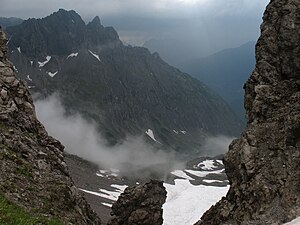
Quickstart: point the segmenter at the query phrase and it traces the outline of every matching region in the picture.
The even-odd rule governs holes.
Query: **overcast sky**
[[[255,41],[259,34],[259,27],[264,9],[270,0],[151,0],[53,0],[49,1],[35,0],[0,0],[0,17],[19,17],[25,19],[32,17],[44,17],[60,8],[69,9],[73,9],[79,13],[85,21],[91,20],[94,16],[98,15],[105,26],[114,26],[123,40],[131,44],[140,45],[145,41],[152,38],[161,39],[174,39],[187,42],[196,46],[204,51],[213,52],[225,48],[238,46],[248,41]]]

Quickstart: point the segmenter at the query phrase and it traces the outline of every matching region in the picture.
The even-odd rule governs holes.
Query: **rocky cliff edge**
[[[260,37],[256,46],[256,67],[245,85],[245,107],[247,115],[247,127],[240,138],[232,142],[224,159],[226,171],[231,186],[227,196],[205,213],[196,225],[213,224],[248,224],[282,224],[300,215],[300,94],[300,0],[271,0],[264,14]]]
[[[22,207],[27,211],[32,212],[51,218],[55,218],[67,224],[101,224],[100,220],[92,210],[78,191],[69,175],[67,167],[64,161],[63,151],[63,147],[59,142],[48,135],[43,126],[36,118],[34,106],[30,95],[23,82],[15,78],[13,71],[12,65],[8,60],[6,56],[7,50],[6,46],[7,42],[4,32],[0,28],[0,163],[0,192],[9,200]]]

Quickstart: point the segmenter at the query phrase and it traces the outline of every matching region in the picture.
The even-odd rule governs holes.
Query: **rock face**
[[[64,161],[63,150],[64,147],[56,140],[49,136],[43,126],[36,118],[33,102],[24,82],[15,78],[12,65],[7,59],[6,55],[7,51],[6,45],[7,41],[3,31],[0,28],[0,137],[0,191],[7,198],[28,211],[59,219],[65,223],[78,224],[100,224],[100,220],[92,210],[73,183],[69,175],[67,167]]]
[[[161,181],[155,181],[153,180],[145,184],[126,188],[119,198],[117,202],[112,206],[112,213],[113,219],[107,225],[160,225],[163,223],[162,212],[162,206],[166,199],[166,191]]]
[[[212,224],[281,224],[300,216],[300,171],[299,167],[300,163],[300,4],[299,0],[271,0],[265,12],[261,29],[261,35],[256,46],[256,67],[245,86],[246,93],[245,98],[245,108],[247,112],[247,128],[238,140],[233,141],[224,159],[226,172],[231,185],[228,195],[205,213],[197,225]]]
[[[7,28],[7,32],[11,38],[9,43],[10,57],[18,71],[17,76],[25,80],[33,92],[39,92],[48,95],[54,92],[59,92],[63,103],[69,110],[78,112],[97,123],[102,134],[111,144],[115,144],[129,136],[142,136],[149,128],[153,131],[155,139],[169,149],[174,149],[179,152],[197,150],[203,142],[201,138],[208,134],[214,135],[223,134],[233,136],[240,134],[241,126],[238,119],[224,101],[199,81],[171,66],[166,63],[156,54],[152,54],[145,48],[125,46],[120,41],[116,32],[112,27],[103,27],[98,16],[86,25],[77,13],[73,11],[60,10],[42,19],[32,19],[24,21],[21,25]],[[146,136],[150,141],[154,142],[150,137]]]
[[[226,49],[204,58],[199,58],[188,61],[180,67],[182,69],[203,82],[223,97],[238,116],[246,123],[243,94],[244,94],[243,85],[246,81],[253,70],[255,66],[255,42],[250,42],[246,43],[239,47]]]

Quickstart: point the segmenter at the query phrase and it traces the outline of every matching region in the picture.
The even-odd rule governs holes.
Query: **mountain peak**
[[[100,27],[101,23],[100,18],[97,16],[93,17],[95,18],[89,23],[92,24],[99,25]]]
[[[44,18],[42,18],[47,20],[51,19],[56,21],[57,19],[61,21],[62,22],[70,22],[78,24],[83,25],[85,24],[81,17],[76,11],[72,10],[66,10],[61,8],[57,11],[51,14],[50,16]]]
[[[87,26],[79,14],[73,10],[60,9],[45,18],[26,20],[24,26],[14,27],[8,27],[6,31],[10,34],[14,34],[9,44],[12,49],[22,48],[24,54],[31,57],[38,55],[41,57],[45,57],[50,54],[63,55],[68,55],[68,54],[81,46],[87,45],[91,47],[105,45],[108,43],[119,44],[120,42],[117,32],[110,27],[106,28],[101,25],[100,19],[97,15]],[[30,41],[34,35],[35,43]],[[25,40],[23,37],[32,37]],[[47,42],[43,41],[47,38]]]

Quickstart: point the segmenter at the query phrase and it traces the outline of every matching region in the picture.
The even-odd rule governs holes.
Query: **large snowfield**
[[[175,179],[175,185],[168,184],[164,184],[167,191],[167,198],[166,202],[163,206],[163,215],[164,221],[163,225],[191,225],[197,222],[205,211],[209,209],[213,205],[224,196],[225,196],[228,190],[229,186],[225,187],[219,187],[200,185],[196,186],[191,184],[189,180]]]

